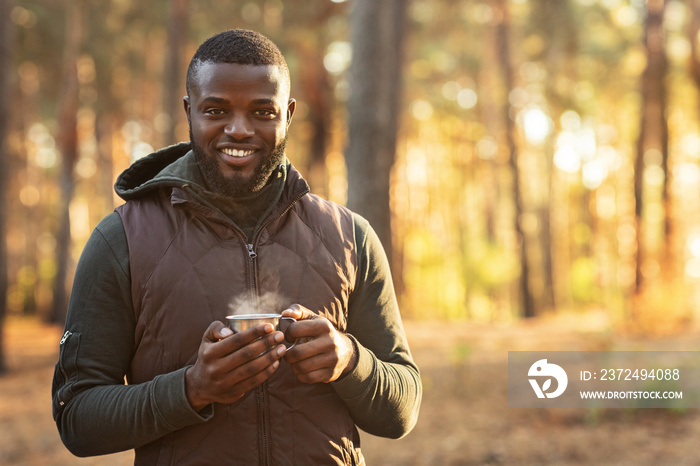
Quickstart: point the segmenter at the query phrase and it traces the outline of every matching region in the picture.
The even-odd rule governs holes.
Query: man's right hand
[[[279,365],[279,361],[286,352],[286,348],[282,343],[285,334],[275,330],[271,324],[260,325],[235,334],[221,322],[215,320],[206,330],[199,348],[197,362],[186,371],[185,379],[187,399],[194,410],[199,411],[213,402],[228,404],[240,399],[245,393],[261,384],[275,372]],[[271,350],[262,355],[269,347]]]

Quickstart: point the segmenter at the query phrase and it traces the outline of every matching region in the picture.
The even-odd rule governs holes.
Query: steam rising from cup
[[[247,294],[234,298],[228,306],[228,315],[261,314],[271,313],[276,314],[284,310],[288,305],[288,301],[275,292],[267,292],[257,298],[257,308],[256,301]]]

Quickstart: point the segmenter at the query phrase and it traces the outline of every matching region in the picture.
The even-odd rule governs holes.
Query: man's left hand
[[[290,325],[286,333],[290,340],[297,339],[298,343],[284,355],[300,382],[307,383],[331,382],[354,369],[357,362],[355,346],[350,338],[337,330],[329,320],[312,312],[299,304],[294,304],[281,314],[294,318],[298,321]]]

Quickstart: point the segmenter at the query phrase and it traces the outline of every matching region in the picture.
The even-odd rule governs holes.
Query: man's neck
[[[201,193],[205,200],[232,220],[245,234],[249,241],[253,241],[253,236],[258,227],[277,203],[281,195],[286,179],[287,170],[285,165],[280,164],[272,173],[267,182],[260,190],[242,197],[234,197],[209,191]]]

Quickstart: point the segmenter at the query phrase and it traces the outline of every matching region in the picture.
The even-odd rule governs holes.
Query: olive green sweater
[[[95,228],[81,256],[77,269],[52,389],[54,417],[65,445],[78,456],[100,455],[138,447],[185,426],[206,421],[211,414],[207,409],[197,413],[190,407],[185,394],[185,367],[142,384],[128,386],[125,381],[134,347],[135,319],[131,297],[129,255],[126,235],[119,214],[111,213]],[[354,214],[358,270],[355,287],[349,301],[347,333],[358,343],[358,361],[354,370],[332,384],[360,428],[375,435],[396,438],[406,435],[414,426],[418,415],[422,393],[420,375],[408,348],[385,254],[378,238],[366,220]],[[279,198],[287,167],[281,166],[262,195],[242,204],[248,208],[243,214],[236,200],[222,199],[208,191],[190,151],[186,156],[178,156],[154,177],[189,183],[196,187],[203,203],[216,207],[233,219],[249,237],[264,216],[269,203]],[[80,339],[71,339],[72,334],[80,334]]]

